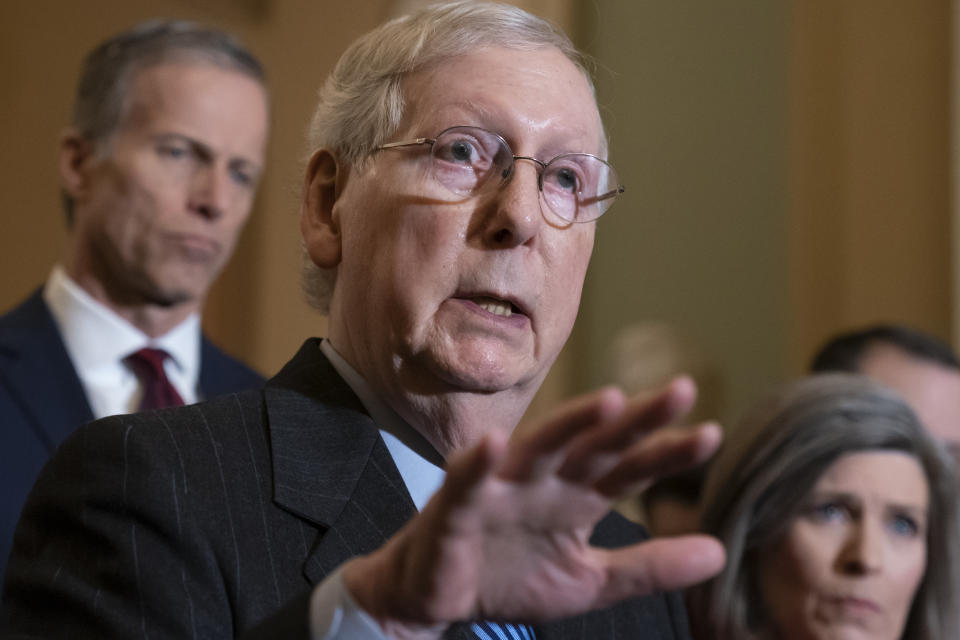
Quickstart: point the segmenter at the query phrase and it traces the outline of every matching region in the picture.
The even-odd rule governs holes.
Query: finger
[[[507,460],[499,474],[504,480],[523,481],[545,471],[548,466],[556,466],[550,455],[558,452],[576,437],[592,427],[610,422],[622,412],[627,401],[620,389],[608,387],[574,399],[564,404],[539,427],[519,438],[512,444]]]
[[[679,377],[666,386],[663,391],[648,399],[630,401],[618,418],[590,432],[582,434],[569,448],[565,459],[557,474],[570,482],[591,483],[611,469],[617,462],[622,451],[653,430],[675,422],[690,411],[696,399],[696,387],[689,377]]]
[[[436,497],[438,503],[449,508],[453,505],[466,503],[474,489],[504,461],[507,451],[507,441],[505,435],[498,430],[491,430],[477,444],[451,457],[447,465],[444,482]]]
[[[722,440],[722,431],[717,423],[705,423],[695,428],[680,428],[664,430],[636,444],[621,456],[619,462],[593,485],[598,492],[612,498],[638,491],[646,484],[657,478],[675,474],[705,463],[718,449]]]
[[[507,436],[498,429],[488,433],[477,443],[452,457],[447,465],[444,483],[416,518],[412,519],[382,547],[370,555],[373,568],[366,571],[367,578],[391,595],[380,600],[390,619],[427,623],[466,617],[474,607],[475,589],[470,588],[476,581],[476,563],[470,561],[477,553],[470,535],[464,535],[464,531],[473,533],[481,529],[484,488],[505,456],[507,448]]]
[[[599,595],[600,606],[608,606],[627,598],[636,597],[659,591],[666,591],[686,588],[710,578],[722,570],[725,560],[725,552],[719,541],[712,537],[704,535],[691,535],[673,538],[659,538],[628,547],[603,552],[607,580]]]

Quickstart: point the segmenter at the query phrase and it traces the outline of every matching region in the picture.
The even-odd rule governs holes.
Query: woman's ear
[[[314,263],[323,268],[335,268],[339,263],[342,255],[341,248],[340,221],[335,209],[335,203],[342,189],[342,183],[346,178],[346,169],[340,166],[335,155],[327,149],[320,149],[313,154],[307,166],[301,208],[301,230],[307,252]]]

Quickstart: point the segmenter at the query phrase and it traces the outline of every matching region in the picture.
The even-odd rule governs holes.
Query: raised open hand
[[[615,550],[598,549],[589,544],[590,533],[615,500],[659,476],[704,462],[720,444],[720,428],[710,423],[691,429],[663,429],[689,411],[696,394],[690,380],[681,377],[651,399],[628,400],[617,389],[604,389],[566,404],[542,425],[509,442],[497,431],[449,461],[446,481],[427,507],[382,548],[369,556],[352,560],[344,569],[344,581],[359,603],[388,629],[396,624],[433,625],[467,618],[533,622],[571,616],[655,591],[681,588],[710,577],[722,568],[724,553],[717,541],[704,535],[655,540]]]

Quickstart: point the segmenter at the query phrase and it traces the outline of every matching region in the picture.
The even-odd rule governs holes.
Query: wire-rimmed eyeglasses
[[[526,160],[538,164],[538,186],[542,199],[553,213],[568,222],[589,222],[598,218],[609,209],[618,194],[626,189],[618,183],[616,173],[611,165],[599,157],[585,153],[563,153],[546,162],[533,157],[515,155],[506,140],[498,134],[478,127],[456,126],[444,130],[434,138],[423,138],[383,144],[375,149],[380,150],[417,145],[431,145],[431,169],[436,181],[458,196],[474,196],[490,184],[502,184],[511,178],[517,160]]]

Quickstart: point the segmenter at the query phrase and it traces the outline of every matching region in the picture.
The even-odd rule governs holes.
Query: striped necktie
[[[507,623],[499,623],[483,621],[472,623],[471,629],[475,636],[480,640],[535,640],[535,635],[533,629],[527,625],[523,625]]]

